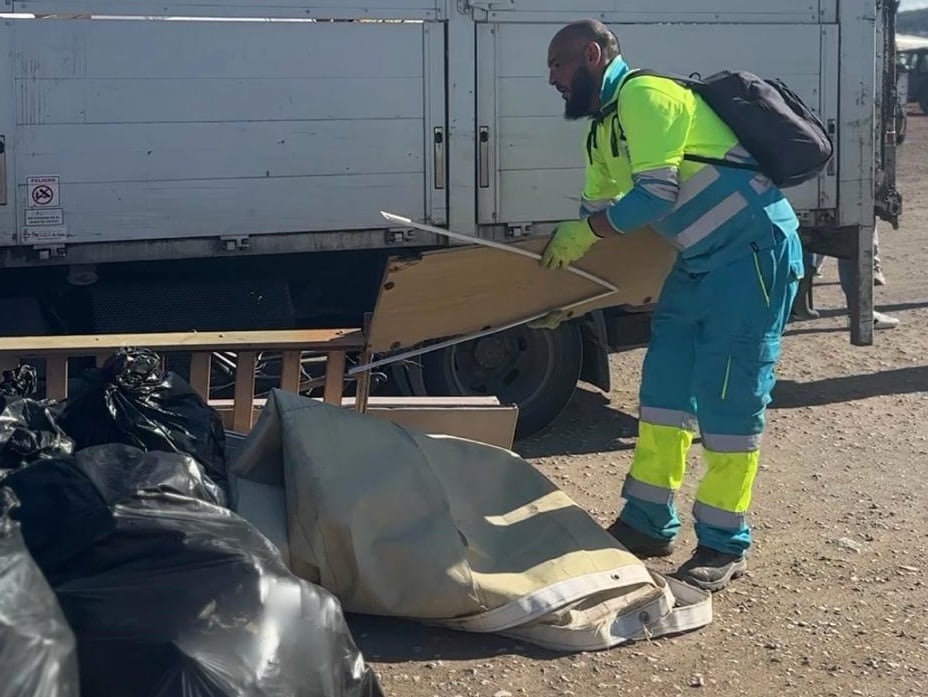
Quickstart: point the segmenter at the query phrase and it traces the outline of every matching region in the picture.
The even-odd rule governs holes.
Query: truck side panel
[[[608,24],[664,21],[698,23],[818,23],[833,4],[833,0],[777,0],[773,2],[745,2],[741,0],[702,0],[698,2],[674,0],[573,0],[569,4],[559,0],[472,0],[470,6],[486,14],[480,18],[495,22],[500,21],[565,22],[578,17],[597,17]]]
[[[547,83],[544,49],[560,24],[504,23],[478,25],[478,126],[487,130],[489,143],[480,167],[496,176],[485,177],[480,186],[479,215],[480,223],[513,223],[554,221],[575,215],[583,177],[583,136],[587,122],[566,122],[562,115],[562,100]],[[825,120],[837,120],[836,93],[830,92],[823,100],[821,71],[824,49],[828,67],[835,68],[836,43],[823,44],[830,35],[822,26],[811,24],[764,24],[732,26],[719,24],[627,24],[614,26],[629,64],[672,72],[709,74],[727,68],[739,68],[784,80]],[[798,210],[820,209],[823,200],[834,201],[837,176],[833,170],[817,179],[785,191]]]
[[[446,16],[446,0],[367,0],[363,2],[347,0],[275,0],[271,3],[257,3],[252,0],[143,0],[134,3],[123,0],[14,0],[13,7],[15,12],[76,14],[81,13],[154,16],[238,17],[344,19],[364,18],[437,20]]]
[[[13,159],[9,151],[14,129],[14,107],[10,99],[0,99],[0,244],[12,236],[15,226],[15,176]],[[0,94],[12,94],[12,78],[11,51],[0,50]],[[11,21],[0,20],[0,46],[8,46],[10,41]]]
[[[384,226],[380,209],[399,210],[441,224],[446,218],[446,187],[433,168],[445,166],[433,153],[436,129],[444,130],[443,32],[426,23],[352,23],[180,22],[121,20],[26,20],[14,22],[17,168],[20,206],[27,204],[27,176],[59,176],[62,217],[68,243],[359,229]],[[345,50],[348,46],[367,46],[371,53]]]

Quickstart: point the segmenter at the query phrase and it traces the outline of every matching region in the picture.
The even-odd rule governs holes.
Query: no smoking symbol
[[[45,205],[51,202],[54,198],[54,190],[44,184],[33,189],[32,196],[33,201],[38,205]]]

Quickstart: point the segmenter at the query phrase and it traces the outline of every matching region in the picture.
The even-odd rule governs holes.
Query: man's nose
[[[549,77],[548,81],[550,85],[554,86],[557,82],[555,72],[553,68],[549,70]]]

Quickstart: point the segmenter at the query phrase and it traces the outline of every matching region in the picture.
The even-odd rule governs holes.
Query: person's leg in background
[[[879,250],[879,226],[877,225],[874,229],[873,237],[874,245],[873,249],[874,269],[873,273],[874,277],[874,284],[878,286],[886,286],[886,280],[882,269],[882,265]]]
[[[803,273],[802,250],[798,238],[775,230],[773,248],[753,250],[740,259],[709,274],[700,289],[700,301],[705,309],[704,322],[696,344],[696,398],[706,471],[699,484],[693,511],[698,545],[692,558],[678,569],[678,577],[689,583],[714,592],[721,589],[746,570],[745,555],[753,540],[746,516],[752,502],[754,480],[758,469],[761,437],[765,427],[765,414],[775,382],[774,368],[780,356],[781,337]]]
[[[839,258],[837,261],[839,282],[844,295],[848,312],[852,304],[851,299],[856,292],[855,285],[855,274],[856,260]],[[874,329],[890,329],[898,326],[899,320],[893,316],[874,310],[873,315],[874,325]]]
[[[696,405],[692,394],[694,353],[698,307],[697,290],[700,279],[685,272],[678,263],[672,270],[664,284],[652,320],[650,341],[643,364],[639,396],[640,404],[639,433],[632,464],[622,489],[625,504],[615,522],[607,529],[627,550],[641,558],[671,554],[680,525],[674,498],[684,479],[687,455],[696,432]]]
[[[816,319],[821,315],[814,309],[813,296],[813,284],[814,278],[818,273],[821,264],[826,257],[820,254],[803,251],[803,263],[806,273],[799,284],[794,301],[790,310],[790,320],[803,320]]]

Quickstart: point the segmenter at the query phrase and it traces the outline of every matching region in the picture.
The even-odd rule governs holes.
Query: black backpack
[[[757,166],[749,164],[685,153],[684,159],[722,166],[760,171],[780,187],[791,187],[817,177],[833,157],[834,145],[830,135],[820,120],[789,87],[779,79],[765,79],[745,71],[722,71],[703,79],[666,74],[644,69],[630,71],[625,81],[647,75],[675,80],[696,92],[731,129],[741,144],[757,162]],[[617,104],[615,99],[596,115],[586,146],[590,155],[595,141],[596,125],[612,115],[617,126]],[[613,128],[612,141],[613,156],[618,154],[618,142]]]

